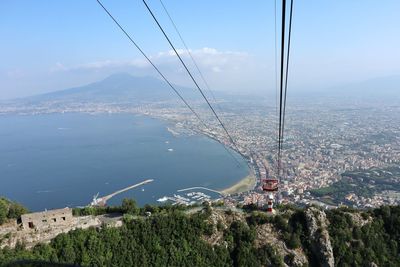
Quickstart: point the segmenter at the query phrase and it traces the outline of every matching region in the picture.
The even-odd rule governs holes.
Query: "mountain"
[[[110,76],[100,81],[92,83],[82,86],[24,98],[19,100],[19,102],[37,102],[50,101],[73,102],[128,102],[133,103],[163,101],[175,100],[180,101],[178,97],[165,81],[152,77],[143,77],[133,76],[127,73],[119,73]],[[387,77],[382,77],[355,83],[351,83],[324,89],[306,91],[298,90],[289,91],[289,95],[293,101],[299,101],[303,102],[328,99],[332,100],[349,101],[382,101],[389,104],[393,102],[400,101],[400,76],[391,76]],[[218,100],[224,99],[226,101],[235,103],[239,101],[243,104],[248,104],[253,105],[257,102],[275,98],[267,92],[260,97],[260,95],[254,95],[222,92],[220,91],[213,91],[214,95],[216,95]],[[201,95],[193,88],[189,88],[177,85],[173,85],[184,98],[190,100],[201,99]],[[209,100],[213,100],[209,91],[203,90]]]
[[[82,86],[29,97],[24,99],[26,101],[76,101],[80,102],[84,101],[99,102],[113,102],[124,101],[137,102],[160,101],[173,99],[177,99],[176,95],[166,82],[152,77],[139,77],[124,73],[119,73],[110,76],[100,81]],[[195,91],[193,89],[185,88],[180,86],[174,85],[179,92],[187,98],[193,98],[197,96]]]
[[[3,247],[0,251],[0,266],[297,266],[400,266],[400,206],[383,206],[379,208],[367,210],[356,210],[344,207],[330,210],[314,207],[298,208],[288,205],[277,206],[276,214],[268,214],[254,205],[250,205],[232,209],[225,206],[203,204],[203,207],[163,206],[155,206],[147,205],[142,208],[137,207],[135,201],[126,199],[120,207],[85,208],[74,210],[75,216],[81,216],[82,222],[86,222],[88,215],[94,218],[95,214],[111,213],[95,217],[107,218],[108,222],[96,228],[80,229],[64,232],[60,229],[56,229],[60,234],[51,241],[45,238],[45,233],[36,231],[24,235],[22,240],[13,248]],[[9,240],[15,238],[15,234],[7,233],[11,223],[4,225],[5,232],[0,231],[0,244],[10,244]],[[40,235],[44,242],[29,249],[24,248],[34,235]],[[113,220],[122,220],[120,225],[112,224]],[[121,212],[118,217],[115,212]]]

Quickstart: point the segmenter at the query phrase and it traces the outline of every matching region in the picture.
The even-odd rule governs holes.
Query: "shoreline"
[[[249,172],[247,176],[243,177],[242,179],[230,186],[221,190],[220,191],[223,196],[241,193],[249,191],[255,189],[257,184],[257,178],[251,165],[247,163],[248,169],[249,167]],[[219,143],[223,146],[224,146],[228,149],[230,149],[237,153],[246,163],[248,159],[239,151],[230,146],[225,144],[222,142],[216,137],[206,132],[198,131],[194,131],[199,134],[203,135]]]
[[[253,167],[248,164],[247,164],[249,171],[248,175],[247,175],[237,182],[232,185],[221,190],[219,190],[222,196],[230,195],[235,194],[246,192],[255,189],[257,184],[257,178],[254,172],[254,171]],[[192,129],[189,128],[189,130],[193,131],[199,135],[202,135],[208,138],[217,142],[228,149],[230,149],[236,153],[246,162],[247,162],[247,158],[239,151],[238,151],[234,148],[226,144],[225,144],[215,136],[207,132],[204,132],[200,130]],[[167,127],[168,131],[170,131],[169,127],[168,129]]]
[[[231,186],[220,191],[223,195],[227,195],[236,194],[249,191],[254,189],[257,181],[256,176],[250,170],[250,173],[245,177]]]

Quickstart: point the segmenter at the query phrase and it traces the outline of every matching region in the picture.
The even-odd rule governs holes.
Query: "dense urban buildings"
[[[357,207],[367,207],[400,203],[399,166],[400,158],[400,106],[396,105],[383,105],[379,102],[367,101],[352,102],[325,100],[306,100],[294,99],[287,111],[283,152],[280,192],[276,199],[280,202],[312,203],[327,206],[347,205]],[[260,188],[261,179],[277,176],[277,124],[275,104],[252,99],[233,99],[214,103],[229,131],[232,135],[239,149],[239,153],[246,157],[257,179],[256,188],[247,192],[226,197],[227,202],[237,200],[247,203],[265,204],[265,199]],[[229,140],[209,111],[200,101],[194,100],[194,106],[208,126],[206,127],[185,107],[174,101],[135,104],[118,102],[114,103],[52,101],[29,104],[5,104],[1,106],[0,114],[35,114],[63,112],[108,113],[134,113],[163,119],[171,123],[170,131],[175,134],[204,134],[234,149]]]

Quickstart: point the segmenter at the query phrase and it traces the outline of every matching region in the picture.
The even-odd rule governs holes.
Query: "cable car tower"
[[[267,211],[268,212],[272,213],[273,211],[274,192],[278,191],[279,187],[278,186],[279,182],[278,179],[267,178],[262,181],[262,190],[268,194]]]
[[[282,21],[281,28],[281,32],[280,65],[280,76],[279,99],[279,122],[277,152],[278,152],[277,159],[277,167],[276,178],[266,178],[261,181],[262,185],[262,189],[268,196],[268,202],[267,212],[273,212],[273,208],[274,196],[279,190],[279,181],[282,176],[282,166],[281,161],[283,140],[284,134],[284,127],[286,106],[287,84],[288,78],[289,58],[290,52],[291,32],[292,18],[293,4],[293,0],[290,0],[290,6],[288,28],[288,32],[286,32],[286,0],[282,0],[282,13],[281,17]],[[288,38],[288,42],[286,47],[285,45],[285,39],[286,35]],[[276,29],[276,6],[275,8],[275,31]],[[275,45],[275,56],[277,53],[277,49]],[[276,37],[276,30],[275,32],[275,39]],[[285,55],[285,49],[286,51],[286,58]]]

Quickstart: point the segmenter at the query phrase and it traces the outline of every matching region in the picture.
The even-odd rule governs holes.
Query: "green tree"
[[[135,200],[133,199],[124,198],[122,202],[122,209],[124,213],[127,213],[133,215],[137,215],[139,213],[139,209]]]
[[[14,203],[10,203],[8,214],[8,218],[19,219],[21,216],[22,215],[28,212],[27,208],[18,203],[12,202]]]
[[[295,249],[300,247],[301,245],[301,243],[299,235],[295,233],[292,233],[287,243],[288,247],[292,249]]]
[[[5,221],[6,223],[8,212],[8,206],[5,200],[4,199],[0,199],[0,225],[4,223]]]

